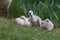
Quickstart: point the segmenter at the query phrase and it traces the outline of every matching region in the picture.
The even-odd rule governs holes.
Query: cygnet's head
[[[48,25],[47,22],[43,21],[42,21],[40,25],[41,26],[46,27]]]
[[[49,19],[45,19],[45,22],[49,22],[50,20]]]
[[[28,14],[30,16],[34,15],[33,14],[33,11],[31,9]]]
[[[25,20],[26,17],[24,16],[19,17],[24,20]]]
[[[45,21],[41,21],[41,25],[44,25],[45,23]]]

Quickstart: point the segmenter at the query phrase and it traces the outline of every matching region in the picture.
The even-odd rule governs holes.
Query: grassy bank
[[[0,40],[60,40],[60,29],[56,28],[56,29],[53,30],[55,31],[50,32],[46,30],[45,30],[35,27],[34,28],[21,26],[16,24],[14,19],[10,19],[0,18]]]

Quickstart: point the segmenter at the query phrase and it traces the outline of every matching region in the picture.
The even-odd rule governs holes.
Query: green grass
[[[10,19],[0,18],[0,40],[60,40],[60,29],[56,28],[58,29],[54,29],[54,31],[50,32],[46,30],[45,30],[35,27],[31,28],[33,27],[26,27],[18,25],[15,23],[14,19]]]

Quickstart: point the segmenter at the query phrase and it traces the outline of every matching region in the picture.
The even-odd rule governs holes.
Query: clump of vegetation
[[[60,11],[60,7],[59,3],[60,5],[60,0],[13,0],[12,6],[10,7],[10,11],[9,15],[11,16],[11,15],[16,17],[17,16],[23,15],[27,16],[29,10],[33,10],[35,14],[39,16],[43,19],[49,18],[55,25],[55,27],[59,27],[60,26],[59,23],[60,25],[59,19],[60,21],[60,13],[59,15]]]
[[[8,15],[12,17],[17,17],[23,15],[27,16],[28,15],[28,11],[31,10],[33,10],[36,15],[40,16],[43,20],[47,18],[49,18],[55,25],[55,27],[59,27],[60,25],[59,26],[60,22],[59,19],[60,21],[60,7],[59,3],[60,5],[60,0],[13,0],[12,4],[11,5],[10,10]]]

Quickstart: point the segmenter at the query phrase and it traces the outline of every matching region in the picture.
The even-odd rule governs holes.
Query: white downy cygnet
[[[49,19],[45,19],[47,20],[41,21],[40,27],[46,29],[50,31],[53,30],[54,25]]]
[[[24,25],[24,20],[20,18],[16,18],[16,23],[20,25]]]
[[[24,20],[24,24],[27,26],[30,26],[31,24],[32,23],[28,20],[30,19],[24,16],[20,16],[22,17],[20,18]]]
[[[39,16],[35,15],[34,15],[32,10],[30,10],[28,14],[29,16],[29,20],[32,24],[32,26],[40,26],[38,24],[38,20],[41,21],[41,18]]]
[[[16,18],[17,25],[18,24],[26,26],[30,26],[31,23],[27,20],[29,19],[24,16],[20,16],[22,17]]]

